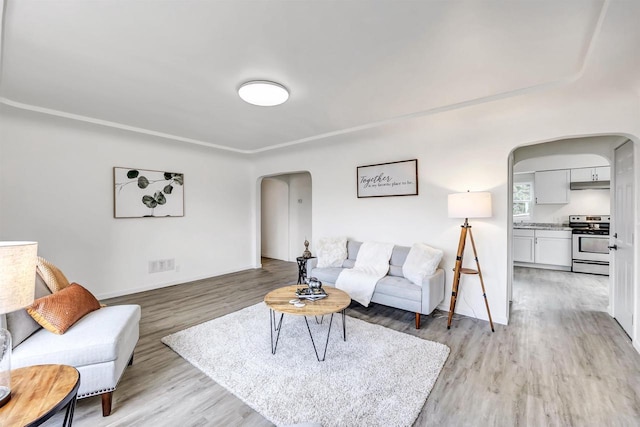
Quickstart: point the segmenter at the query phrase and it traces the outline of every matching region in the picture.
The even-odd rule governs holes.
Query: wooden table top
[[[17,369],[11,371],[11,400],[0,409],[0,426],[26,426],[42,418],[47,419],[64,407],[77,392],[80,382],[80,375],[76,368],[64,365],[38,365]]]
[[[306,316],[323,315],[342,311],[350,304],[351,300],[350,296],[345,292],[334,287],[322,286],[328,296],[322,299],[313,302],[301,299],[301,302],[305,303],[305,307],[296,307],[288,301],[297,298],[295,291],[299,288],[307,288],[303,285],[290,285],[271,291],[265,296],[264,301],[268,307],[276,311],[287,314],[302,315]]]

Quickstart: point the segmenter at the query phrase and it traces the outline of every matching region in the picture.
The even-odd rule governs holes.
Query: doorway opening
[[[262,177],[259,185],[260,197],[260,220],[259,247],[261,257],[289,261],[296,261],[296,257],[300,256],[304,250],[304,240],[312,240],[312,180],[309,172],[298,172]]]
[[[570,309],[585,311],[603,311],[615,316],[614,289],[615,275],[613,257],[608,249],[613,237],[601,230],[594,233],[603,235],[590,239],[576,239],[576,222],[579,216],[598,217],[615,231],[616,196],[613,185],[615,178],[614,150],[629,139],[618,135],[564,139],[517,148],[512,153],[510,161],[510,175],[513,192],[510,196],[510,235],[512,251],[511,279],[508,291],[512,313],[516,312],[519,298],[539,298],[541,312],[556,307],[562,301],[571,300]],[[580,245],[575,240],[591,243],[598,242],[596,253],[586,253],[582,261]],[[590,274],[584,271],[600,273]]]

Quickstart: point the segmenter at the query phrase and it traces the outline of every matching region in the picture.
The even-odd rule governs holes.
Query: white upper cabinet
[[[609,181],[611,176],[610,167],[607,166],[603,167],[596,167],[573,169],[571,171],[571,182],[579,182],[602,181]]]
[[[611,168],[607,166],[608,167],[600,167],[594,168],[595,170],[595,181],[610,181],[611,177]]]
[[[565,204],[569,203],[569,196],[570,170],[553,170],[551,171],[543,171],[535,172],[534,180],[535,184],[534,187],[536,204]]]

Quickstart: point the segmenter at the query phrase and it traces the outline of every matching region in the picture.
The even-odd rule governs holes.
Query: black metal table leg
[[[65,417],[62,426],[65,427],[71,427],[75,409],[77,398],[77,393],[70,401],[67,406],[65,413]]]
[[[342,312],[343,333],[343,340],[346,341],[346,322],[345,324],[346,318],[345,309],[343,309]]]
[[[281,315],[278,323],[276,327],[275,316],[275,312],[272,310],[270,310],[270,323],[271,345],[271,350],[273,355],[275,355],[278,343],[281,330],[282,320],[283,322],[284,312]],[[274,331],[278,331],[277,332],[276,338],[274,346]]]
[[[331,315],[325,346],[325,347],[322,359],[320,359],[309,325],[308,321],[306,316],[304,316],[305,321],[312,343],[317,359],[320,362],[324,361],[326,357],[326,355],[331,329],[333,317],[333,312]]]

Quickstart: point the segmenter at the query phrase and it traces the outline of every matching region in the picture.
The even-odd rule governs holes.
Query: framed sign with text
[[[376,197],[403,196],[418,195],[417,164],[417,159],[369,165],[357,167],[357,198]]]

